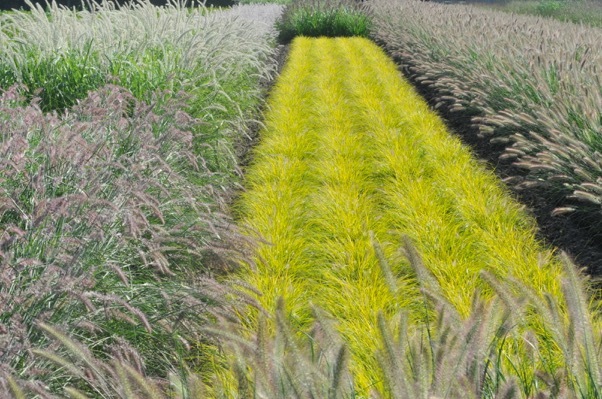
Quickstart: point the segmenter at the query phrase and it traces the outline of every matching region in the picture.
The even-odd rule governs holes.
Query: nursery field
[[[567,249],[594,274],[602,268],[602,208],[600,30],[461,6],[445,7],[424,2],[373,0],[368,2],[296,0],[290,5],[245,5],[224,9],[186,8],[180,0],[158,8],[146,0],[119,7],[106,0],[90,11],[69,10],[56,5],[0,14],[0,398],[207,398],[577,398],[602,398],[602,326],[599,298],[571,260],[549,242]]]

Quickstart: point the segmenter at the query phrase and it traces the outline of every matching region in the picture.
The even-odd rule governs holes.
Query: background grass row
[[[602,28],[602,6],[599,2],[591,0],[540,0],[538,1],[526,0],[478,3],[477,4],[507,12],[535,15],[576,23],[581,23]]]

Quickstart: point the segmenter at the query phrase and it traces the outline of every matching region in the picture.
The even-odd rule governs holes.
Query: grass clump
[[[334,1],[314,0],[300,0],[288,5],[276,26],[279,32],[279,39],[281,43],[288,43],[297,36],[318,37],[351,37],[355,36],[364,37],[368,36],[371,26],[370,18],[363,7],[353,0],[338,0]]]
[[[47,10],[40,6],[32,6],[32,12],[14,12],[0,16],[0,43],[3,49],[0,59],[0,83],[5,90],[17,82],[27,101],[37,96],[44,111],[61,111],[86,97],[88,91],[96,89],[108,83],[123,86],[143,102],[161,92],[166,100],[186,91],[185,111],[205,122],[198,127],[201,134],[219,143],[222,170],[236,170],[236,161],[232,158],[233,148],[225,142],[233,141],[225,136],[243,132],[250,116],[249,112],[257,106],[260,96],[259,82],[270,77],[274,69],[268,64],[272,51],[273,24],[281,9],[274,7],[246,6],[244,12],[237,7],[223,11],[207,12],[204,7],[188,9],[183,1],[172,0],[164,7],[155,7],[147,0],[139,3],[131,2],[116,9],[114,2],[105,0],[97,4],[94,10],[75,12],[50,1]],[[222,162],[230,156],[228,163]],[[199,149],[205,148],[200,142]]]
[[[0,216],[0,243],[2,250],[0,269],[0,324],[7,335],[3,335],[0,360],[18,375],[33,377],[32,372],[41,374],[52,391],[57,390],[69,379],[46,361],[31,356],[31,350],[46,350],[48,342],[33,326],[37,323],[51,323],[79,337],[90,350],[98,354],[126,352],[132,348],[152,374],[163,375],[180,362],[187,346],[201,338],[198,332],[209,316],[203,313],[209,302],[193,273],[207,268],[212,246],[218,247],[218,235],[228,236],[227,221],[218,216],[220,209],[210,180],[201,185],[193,179],[195,173],[209,174],[193,151],[192,131],[195,120],[177,110],[178,104],[160,106],[140,104],[126,91],[117,87],[108,87],[94,93],[63,116],[44,114],[38,106],[14,107],[15,90],[4,93],[0,100],[0,115],[2,152],[0,190],[2,209]],[[178,326],[181,317],[186,319],[187,326]]]
[[[32,52],[25,56],[26,62],[18,66],[18,70],[4,62],[0,67],[0,87],[6,89],[16,84],[22,85],[25,102],[29,102],[35,97],[39,102],[41,109],[45,112],[56,110],[63,110],[75,105],[76,101],[85,98],[89,92],[97,89],[107,83],[106,75],[95,66],[97,55],[89,52],[82,54],[72,52],[52,57],[42,58]]]
[[[222,11],[207,12],[206,7],[187,9],[185,1],[172,0],[164,7],[153,6],[150,1],[130,2],[117,8],[111,0],[102,0],[91,9],[77,12],[50,2],[47,8],[37,5],[29,12],[13,12],[0,15],[0,45],[3,49],[0,59],[0,88],[6,89],[17,83],[26,105],[33,97],[39,98],[41,110],[61,112],[85,98],[88,93],[108,84],[116,84],[129,90],[138,100],[148,102],[153,95],[157,101],[184,100],[184,111],[204,122],[196,125],[195,152],[208,162],[212,171],[232,174],[233,178],[238,172],[235,143],[244,142],[245,132],[256,119],[255,112],[262,98],[261,82],[269,79],[274,72],[272,57],[273,25],[281,10],[278,6],[241,6]]]

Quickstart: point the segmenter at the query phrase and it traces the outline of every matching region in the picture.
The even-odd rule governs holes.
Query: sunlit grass
[[[258,299],[268,311],[273,311],[278,297],[283,297],[294,327],[307,328],[313,319],[310,305],[319,306],[337,318],[340,331],[352,353],[351,367],[361,393],[383,382],[373,354],[378,347],[377,311],[382,310],[388,321],[404,308],[414,323],[425,319],[424,308],[414,271],[398,251],[402,236],[408,236],[414,243],[427,268],[436,278],[445,298],[466,318],[470,313],[474,294],[479,289],[487,298],[493,295],[489,284],[479,276],[485,270],[499,277],[511,276],[532,287],[540,296],[545,292],[560,299],[559,277],[562,271],[550,252],[535,240],[535,223],[508,194],[490,171],[485,170],[458,141],[450,135],[441,121],[399,75],[393,63],[377,47],[362,39],[298,39],[294,40],[288,62],[271,97],[261,142],[254,152],[254,161],[247,175],[247,189],[238,203],[240,222],[268,242],[258,247],[257,270],[246,270],[241,277],[264,294]],[[385,279],[375,249],[377,242],[390,264],[393,281]]]

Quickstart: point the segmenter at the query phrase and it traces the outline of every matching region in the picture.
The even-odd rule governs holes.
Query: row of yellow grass
[[[376,45],[364,39],[319,39],[297,38],[292,45],[287,64],[272,93],[260,143],[254,152],[254,160],[247,173],[247,190],[241,197],[237,209],[241,224],[266,241],[258,247],[256,268],[241,269],[241,277],[263,294],[257,298],[267,310],[273,310],[279,297],[284,298],[288,315],[293,325],[302,329],[312,323],[311,305],[322,308],[335,317],[340,331],[352,352],[352,368],[359,391],[365,393],[382,382],[373,353],[378,349],[377,315],[380,310],[389,321],[401,310],[408,310],[414,323],[424,318],[423,303],[415,273],[399,250],[402,237],[407,236],[413,242],[427,269],[436,277],[445,297],[465,316],[470,313],[471,299],[477,289],[491,296],[490,287],[478,276],[483,269],[498,277],[512,276],[540,293],[546,292],[557,298],[561,297],[558,277],[563,273],[552,253],[535,240],[535,223],[501,186],[493,174],[471,156],[470,151],[448,132],[442,122],[399,74],[395,66]],[[392,271],[392,276],[386,276],[381,269],[375,249],[375,243],[382,249]],[[251,311],[247,316],[251,327],[257,322]]]

